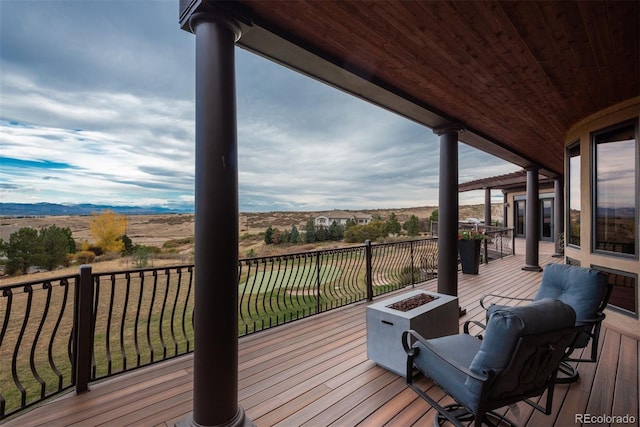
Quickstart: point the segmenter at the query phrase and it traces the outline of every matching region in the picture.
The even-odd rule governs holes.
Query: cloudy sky
[[[0,0],[0,201],[26,203],[38,202],[176,206],[194,203],[194,88],[195,36],[178,29],[178,0],[156,1],[74,1]],[[238,135],[240,211],[256,211],[399,208],[438,204],[438,138],[433,131],[237,48]],[[515,171],[520,168],[460,143],[460,182]],[[482,203],[485,195],[480,191],[460,195],[460,204]],[[495,201],[501,201],[500,193],[494,190]]]

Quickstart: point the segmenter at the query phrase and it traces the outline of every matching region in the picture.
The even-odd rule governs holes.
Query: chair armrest
[[[463,326],[465,335],[466,334],[470,334],[469,331],[469,324],[473,324],[479,327],[483,330],[487,329],[486,328],[486,325],[476,320],[467,320]],[[481,338],[477,335],[475,335],[475,336]]]
[[[481,298],[480,299],[480,304],[483,309],[487,310],[489,306],[485,306],[485,299],[489,297],[493,297],[497,298],[510,300],[515,301],[533,301],[533,299],[528,298],[524,298],[510,297],[502,295],[496,294],[483,294]]]
[[[469,368],[462,365],[452,360],[448,359],[437,351],[427,340],[414,330],[408,330],[403,332],[402,339],[403,346],[409,357],[413,357],[419,353],[420,348],[414,348],[410,340],[412,337],[421,343],[429,352],[457,370],[474,379],[480,381],[485,381],[489,378],[488,374],[481,375],[470,371]]]
[[[586,323],[595,324],[601,322],[605,319],[606,315],[603,313],[597,312],[595,318],[587,319],[576,319],[576,324],[581,323]]]

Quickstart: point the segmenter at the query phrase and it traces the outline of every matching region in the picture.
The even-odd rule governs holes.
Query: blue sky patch
[[[25,168],[31,168],[47,170],[56,169],[70,169],[74,167],[71,164],[48,161],[26,160],[21,159],[11,158],[0,156],[0,164],[2,167]]]

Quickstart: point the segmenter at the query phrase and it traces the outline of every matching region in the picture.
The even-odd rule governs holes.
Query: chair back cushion
[[[546,298],[552,298],[557,299],[571,306],[575,311],[578,324],[582,324],[581,320],[595,319],[598,308],[606,293],[608,278],[606,274],[594,269],[576,266],[557,264],[549,264],[544,269],[542,281],[539,291],[534,299],[538,300]]]
[[[528,305],[515,307],[493,306],[489,308],[489,318],[482,343],[478,352],[472,361],[469,368],[473,373],[482,374],[492,371],[499,376],[511,360],[518,341],[522,336],[558,330],[574,326],[576,321],[575,311],[568,305],[559,300],[549,298],[535,301]],[[467,379],[467,385],[471,386],[471,382]]]

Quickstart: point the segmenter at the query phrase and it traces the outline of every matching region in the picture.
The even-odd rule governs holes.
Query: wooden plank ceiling
[[[614,104],[640,95],[639,38],[640,2],[634,1],[396,1],[242,0],[238,2],[208,2],[204,0],[183,1],[182,12],[212,6],[225,8],[243,21],[243,34],[240,45],[433,128],[455,121],[467,129],[460,137],[465,142],[525,167],[537,165],[549,176],[563,173],[564,140],[566,131],[580,119]]]

